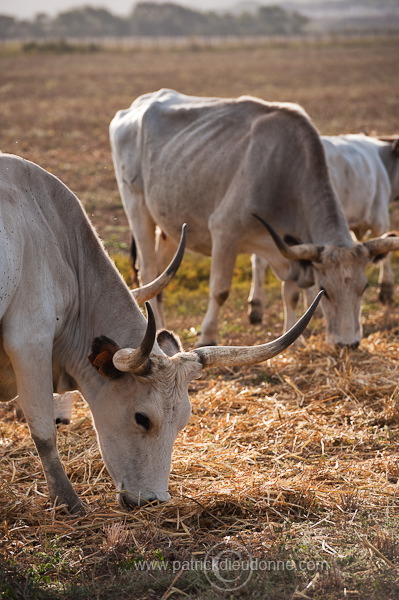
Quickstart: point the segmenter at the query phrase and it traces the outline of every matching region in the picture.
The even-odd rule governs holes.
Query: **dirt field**
[[[317,318],[307,332],[307,343],[254,368],[209,370],[189,387],[194,411],[190,423],[178,439],[174,453],[170,489],[173,501],[165,505],[124,512],[116,504],[113,484],[101,462],[87,407],[80,401],[74,408],[73,423],[59,430],[59,448],[69,476],[90,510],[86,517],[71,518],[50,507],[43,475],[25,424],[15,421],[10,407],[0,408],[0,518],[0,591],[6,599],[97,599],[126,598],[137,600],[253,598],[265,600],[312,599],[394,600],[399,597],[399,460],[398,455],[399,425],[399,304],[386,311],[377,302],[376,270],[370,270],[370,287],[366,294],[363,313],[364,339],[358,351],[334,350],[323,341],[323,322]],[[168,86],[190,94],[231,96],[243,94],[302,103],[323,134],[366,131],[381,135],[398,133],[398,40],[368,40],[341,44],[273,45],[250,49],[231,48],[127,52],[0,54],[0,151],[15,153],[32,160],[56,174],[79,196],[110,252],[122,259],[129,241],[128,229],[115,184],[108,141],[108,125],[116,110],[127,107],[138,94]],[[221,344],[255,344],[281,333],[282,308],[277,282],[269,277],[265,324],[250,328],[244,311],[249,285],[247,262],[243,258],[237,266],[234,289],[221,318]],[[168,321],[190,349],[205,309],[208,261],[188,258],[166,297]],[[206,565],[219,552],[240,565],[217,573]]]
[[[108,140],[108,125],[117,110],[128,107],[137,95],[165,87],[196,95],[235,96],[249,93],[271,101],[293,101],[302,104],[323,134],[366,131],[379,134],[394,133],[399,129],[397,104],[399,83],[397,73],[398,41],[386,40],[382,42],[349,42],[345,45],[306,45],[268,46],[250,49],[221,49],[182,51],[177,50],[49,55],[43,54],[2,56],[0,78],[0,111],[2,122],[0,151],[13,152],[38,163],[61,178],[82,200],[102,236],[108,243],[126,241],[126,225],[115,184]]]

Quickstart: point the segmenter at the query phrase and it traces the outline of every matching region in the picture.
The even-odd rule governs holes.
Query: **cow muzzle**
[[[346,339],[339,335],[327,333],[327,342],[337,348],[341,348],[356,349],[359,347],[361,339],[359,335],[347,336]]]
[[[359,346],[360,342],[358,341],[351,343],[344,343],[340,342],[336,344],[339,347],[351,349],[357,349]]]
[[[169,492],[140,492],[136,493],[123,491],[117,493],[117,499],[120,506],[124,509],[131,510],[132,508],[139,507],[161,503],[169,501],[171,498]]]

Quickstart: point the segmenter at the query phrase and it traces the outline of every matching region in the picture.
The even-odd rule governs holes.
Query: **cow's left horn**
[[[271,358],[285,350],[289,346],[299,337],[306,327],[315,311],[320,300],[325,290],[321,290],[306,312],[292,328],[280,337],[273,341],[265,344],[251,347],[204,347],[191,351],[197,353],[204,368],[219,366],[243,366],[262,362]]]
[[[397,232],[391,232],[384,234],[378,238],[374,238],[364,242],[364,246],[366,247],[369,252],[371,259],[381,255],[382,256],[386,254],[391,251],[395,251],[399,250],[399,238]]]
[[[126,372],[136,373],[143,370],[143,368],[151,353],[156,337],[156,325],[154,315],[150,305],[147,301],[146,306],[148,318],[146,333],[138,349],[125,348],[118,350],[113,357],[113,364],[119,371]]]
[[[317,261],[323,248],[314,244],[308,243],[302,243],[294,245],[288,245],[267,221],[254,213],[252,213],[254,217],[258,219],[264,226],[266,228],[273,239],[277,247],[285,258],[292,260],[302,260]]]
[[[165,288],[176,273],[180,265],[184,255],[186,239],[186,224],[183,223],[179,245],[175,254],[172,260],[164,272],[151,282],[138,288],[131,290],[132,295],[138,303],[144,302],[158,295]]]

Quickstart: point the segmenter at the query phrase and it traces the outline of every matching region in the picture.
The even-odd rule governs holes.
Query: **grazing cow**
[[[203,368],[252,364],[266,360],[287,348],[301,333],[310,319],[319,299],[290,332],[272,342],[253,347],[213,347],[184,352],[178,339],[166,330],[156,333],[155,321],[149,304],[147,321],[115,266],[104,250],[78,199],[61,181],[35,164],[15,156],[3,154],[0,158],[0,321],[0,401],[8,401],[17,395],[42,463],[52,501],[65,506],[71,512],[80,512],[83,506],[66,475],[57,452],[52,391],[80,390],[90,407],[103,460],[117,488],[119,502],[125,507],[156,500],[169,500],[168,481],[173,443],[178,433],[188,421],[191,409],[187,390],[189,381],[198,376]],[[149,291],[146,287],[138,296],[142,298]],[[184,238],[179,251],[180,258],[184,248]]]
[[[399,199],[399,139],[388,142],[360,134],[351,134],[336,136],[321,136],[331,180],[340,201],[350,228],[359,240],[369,233],[374,236],[380,236],[390,229],[389,203]],[[250,322],[255,323],[261,322],[263,311],[263,284],[267,261],[256,254],[251,256],[252,272],[251,288],[248,300]],[[389,254],[381,262],[379,279],[380,287],[379,299],[384,305],[393,303],[394,279]],[[297,294],[298,290],[293,290],[293,294]]]
[[[368,262],[399,247],[399,240],[376,240],[362,244],[354,244],[342,210],[330,183],[325,157],[319,134],[302,108],[289,103],[271,103],[250,97],[231,99],[190,97],[171,90],[161,90],[137,98],[128,109],[117,112],[110,125],[110,138],[117,183],[135,242],[142,281],[147,282],[157,274],[155,239],[156,224],[163,233],[157,237],[158,256],[166,257],[175,245],[181,223],[188,222],[187,247],[193,251],[212,256],[209,303],[202,325],[198,346],[215,344],[217,340],[217,320],[220,309],[228,296],[237,253],[255,253],[267,260],[284,285],[284,295],[291,300],[286,304],[285,329],[295,321],[295,303],[290,289],[311,286],[314,281],[327,292],[321,303],[327,323],[327,339],[334,343],[357,346],[361,338],[360,310],[362,295],[367,284],[365,269]],[[254,217],[253,212],[262,217],[293,244],[288,252],[276,246],[274,239]],[[161,308],[154,298],[153,305],[159,324],[163,322]]]

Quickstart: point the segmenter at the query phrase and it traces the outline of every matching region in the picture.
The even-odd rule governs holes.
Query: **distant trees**
[[[278,6],[261,6],[256,13],[243,13],[237,16],[230,13],[200,12],[186,8],[174,3],[155,4],[150,2],[140,2],[134,8],[131,17],[133,34],[146,36],[163,35],[171,36],[188,35],[241,35],[264,34],[293,34],[302,32],[309,19],[295,12],[289,12]]]
[[[148,2],[143,2],[137,4],[134,8],[131,17],[132,31],[133,35],[150,36],[163,36],[161,35],[174,36],[191,35],[201,33],[206,29],[208,21],[207,14],[192,10],[179,5],[170,3],[156,4]]]
[[[53,19],[42,13],[38,14],[33,21],[20,20],[0,14],[0,38],[22,38],[26,37],[43,38],[53,37],[122,36],[131,35],[131,20],[117,17],[105,9],[86,6],[79,9],[74,9],[60,13]]]
[[[80,9],[74,9],[60,13],[54,18],[52,25],[54,30],[58,36],[64,37],[68,36],[79,37],[85,37],[90,36],[94,37],[101,36],[126,36],[131,34],[131,26],[129,20],[114,15],[105,9],[101,8],[93,8],[88,5]]]
[[[13,38],[85,37],[120,36],[147,36],[240,35],[294,34],[301,33],[309,20],[296,12],[289,12],[278,6],[261,6],[256,13],[244,13],[237,15],[229,13],[203,12],[192,10],[175,3],[156,4],[149,2],[140,2],[133,9],[132,13],[126,18],[116,16],[105,9],[87,6],[59,13],[56,17],[52,18],[43,13],[38,14],[33,21],[20,20],[4,15],[0,15],[0,39]]]

